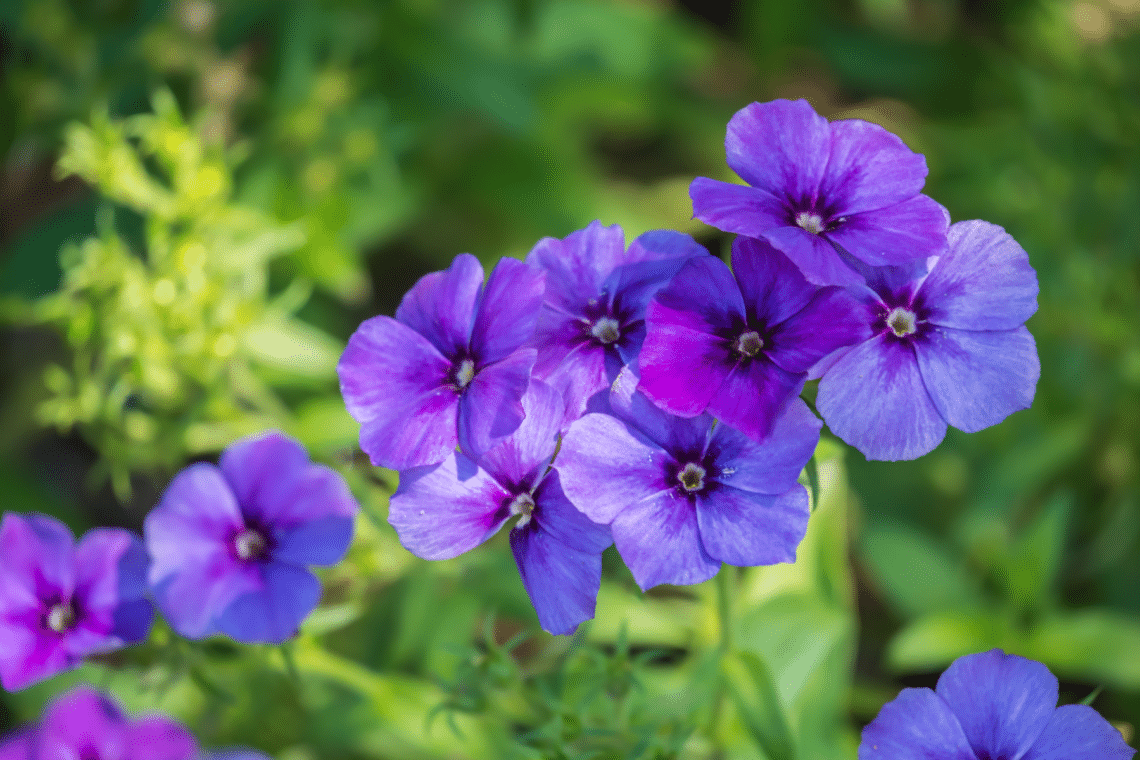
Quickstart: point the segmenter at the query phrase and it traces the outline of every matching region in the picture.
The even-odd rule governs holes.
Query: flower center
[[[523,528],[531,521],[534,510],[536,506],[533,499],[529,493],[524,492],[517,495],[509,506],[509,511],[512,516],[517,515],[521,517],[514,526],[515,529]]]
[[[600,318],[594,322],[591,328],[591,333],[597,340],[603,344],[611,344],[617,341],[621,337],[620,326],[617,320],[611,317],[606,316]]]
[[[469,385],[473,378],[475,373],[475,365],[473,360],[469,359],[464,359],[455,371],[454,379],[456,388],[460,390],[464,389]]]
[[[49,608],[44,620],[47,627],[51,630],[57,633],[64,633],[71,629],[76,623],[76,615],[72,606],[67,603],[60,602],[53,605]]]
[[[917,320],[914,312],[908,309],[901,307],[896,307],[887,316],[887,324],[897,337],[903,337],[915,333]]]
[[[764,342],[756,331],[749,331],[742,334],[738,337],[734,347],[737,353],[743,356],[752,357],[759,353],[764,346]]]
[[[690,462],[684,466],[677,476],[678,480],[684,489],[689,492],[695,492],[703,489],[706,472],[705,468],[694,462]]]
[[[801,211],[796,215],[795,220],[796,224],[807,232],[817,235],[821,233],[824,225],[822,217],[815,213],[808,211]]]
[[[259,531],[249,528],[244,528],[235,535],[232,542],[235,555],[242,560],[255,560],[264,558],[269,547],[266,537]]]

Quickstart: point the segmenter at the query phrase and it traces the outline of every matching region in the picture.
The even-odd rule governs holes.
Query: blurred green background
[[[483,0],[182,0],[0,0],[0,486],[5,510],[55,513],[79,532],[98,523],[137,527],[175,471],[252,431],[281,427],[347,474],[367,513],[348,561],[325,574],[326,601],[287,656],[266,648],[179,642],[160,629],[150,644],[17,695],[0,695],[0,728],[35,718],[44,701],[76,679],[96,679],[135,707],[161,708],[188,720],[207,745],[245,742],[285,758],[524,757],[853,757],[859,730],[901,686],[930,685],[953,657],[998,646],[1043,661],[1061,677],[1063,701],[1088,698],[1133,741],[1140,704],[1140,0]],[[819,501],[797,565],[726,573],[718,584],[641,593],[610,554],[596,622],[568,640],[540,633],[502,536],[458,561],[425,564],[402,550],[383,518],[395,476],[366,466],[336,389],[335,360],[360,320],[393,310],[407,287],[464,251],[489,263],[600,219],[633,235],[663,226],[689,232],[716,253],[727,252],[728,237],[693,220],[686,188],[695,175],[732,179],[723,159],[724,124],[749,101],[804,97],[828,118],[869,118],[896,132],[928,159],[927,192],[959,219],[982,218],[1002,225],[1027,249],[1041,281],[1040,310],[1029,322],[1043,360],[1035,406],[976,436],[952,432],[936,451],[912,463],[874,463],[828,439],[816,456]]]

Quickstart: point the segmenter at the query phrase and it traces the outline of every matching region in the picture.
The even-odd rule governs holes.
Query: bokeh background
[[[366,510],[349,560],[325,574],[326,601],[289,650],[180,642],[160,627],[149,644],[19,694],[0,694],[0,730],[34,718],[45,701],[76,680],[96,680],[136,708],[164,709],[191,723],[206,745],[246,743],[291,760],[427,757],[853,757],[859,730],[903,686],[930,685],[953,657],[998,646],[1043,661],[1061,677],[1064,702],[1088,699],[1135,744],[1140,698],[1140,0],[611,0],[1,0],[0,29],[0,490],[4,510],[54,513],[79,531],[101,523],[137,527],[178,468],[258,429],[281,427],[347,475]],[[729,238],[693,220],[686,187],[695,175],[733,179],[723,160],[724,124],[749,101],[805,97],[826,117],[872,119],[897,133],[928,160],[927,192],[959,219],[981,218],[1003,225],[1027,250],[1041,280],[1040,311],[1030,320],[1043,368],[1034,406],[975,436],[952,431],[936,451],[912,463],[872,463],[830,438],[811,467],[819,503],[796,566],[723,573],[719,607],[714,583],[639,594],[617,557],[608,555],[598,619],[570,640],[540,633],[502,536],[467,557],[441,564],[418,561],[401,548],[383,518],[396,476],[366,466],[336,388],[335,360],[360,320],[391,311],[416,278],[469,251],[488,264],[601,219],[633,236],[652,228],[679,228],[723,255]]]

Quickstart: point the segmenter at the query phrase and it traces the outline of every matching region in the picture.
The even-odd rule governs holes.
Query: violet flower
[[[476,457],[496,440],[516,430],[523,417],[521,402],[535,359],[536,349],[524,347],[532,338],[544,288],[544,273],[515,259],[501,259],[483,288],[483,269],[474,255],[458,255],[447,270],[424,275],[405,295],[394,317],[378,316],[364,321],[351,337],[337,367],[342,393],[349,412],[361,425],[360,444],[374,465],[397,469],[440,463],[459,446]]]
[[[697,177],[689,188],[696,218],[722,230],[765,240],[793,260],[809,281],[821,285],[855,285],[863,279],[836,251],[835,244],[868,266],[894,265],[942,252],[949,219],[946,210],[921,192],[927,172],[924,157],[911,151],[898,137],[877,125],[856,119],[828,123],[805,101],[776,100],[766,103],[752,103],[736,113],[728,124],[726,142],[727,163],[750,187]]]
[[[606,227],[597,221],[563,239],[545,238],[533,248],[525,261],[547,272],[545,295],[534,340],[538,353],[533,375],[556,387],[566,400],[569,419],[580,417],[592,395],[609,389],[622,367],[633,362],[645,338],[645,310],[650,298],[665,285],[688,259],[709,254],[688,235],[666,230],[652,231],[637,237],[626,251],[623,230],[617,225]]]
[[[858,310],[865,331],[862,343],[828,358],[812,374],[822,375],[816,404],[831,431],[873,460],[914,459],[934,449],[943,439],[948,424],[970,433],[998,423],[1013,412],[1031,406],[1040,370],[1035,341],[1023,324],[1036,310],[1037,280],[1026,253],[1001,227],[978,220],[955,223],[949,231],[949,249],[927,268],[920,265],[867,271],[868,285],[851,290],[862,299]]]
[[[641,389],[659,408],[684,418],[708,412],[758,441],[767,435],[777,415],[801,391],[809,369],[822,357],[861,338],[863,329],[851,314],[858,303],[840,287],[818,288],[810,284],[789,260],[762,241],[738,237],[731,246],[734,275],[720,259],[710,256],[690,259],[668,286],[658,293],[648,307],[648,332],[639,358]]]
[[[1043,664],[996,649],[959,658],[939,678],[936,688],[907,688],[883,707],[878,716],[864,728],[858,754],[859,760],[1106,760],[1130,760],[1135,754],[1115,728],[1091,707],[1077,704],[1056,707],[1059,691],[1057,679]]]
[[[535,379],[523,399],[526,415],[520,427],[485,453],[478,464],[458,451],[439,465],[400,473],[400,486],[390,500],[389,519],[405,548],[422,558],[432,560],[453,558],[484,542],[512,518],[516,518],[509,541],[525,587],[544,630],[556,634],[572,633],[580,622],[592,618],[601,575],[601,553],[611,542],[609,530],[586,519],[564,496],[557,473],[548,469],[563,421],[564,403],[559,393],[544,383]]]
[[[114,650],[147,637],[153,620],[153,607],[146,597],[147,556],[139,539],[128,531],[115,528],[99,528],[87,532],[77,546],[68,527],[46,515],[5,513],[0,524],[0,543],[4,556],[0,568],[0,682],[6,690],[17,690],[79,664],[86,656]]]
[[[299,623],[316,607],[321,591],[320,582],[306,566],[335,564],[344,556],[351,540],[357,504],[340,474],[310,462],[303,446],[277,431],[235,442],[222,454],[219,467],[204,462],[189,466],[175,477],[159,503],[145,519],[145,540],[153,560],[149,578],[157,604],[176,632],[188,638],[199,638],[219,632],[243,642],[280,642],[295,634]]]
[[[572,424],[565,435],[555,464],[568,500],[593,521],[610,525],[616,547],[642,590],[661,584],[695,584],[714,576],[723,562],[744,567],[794,561],[797,547],[805,535],[809,513],[808,495],[796,479],[816,448],[821,424],[802,401],[796,398],[776,422],[771,435],[761,444],[706,415],[690,419],[675,417],[655,408],[635,387],[637,378],[627,370],[620,376],[611,395],[611,407],[621,418],[591,412]]]

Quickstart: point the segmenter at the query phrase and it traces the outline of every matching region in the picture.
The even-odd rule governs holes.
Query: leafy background
[[[588,757],[853,758],[859,730],[901,686],[929,685],[955,656],[996,646],[1044,661],[1061,677],[1063,701],[1089,698],[1132,739],[1140,716],[1140,214],[1140,3],[1135,0],[722,0],[378,0],[6,0],[0,3],[0,484],[6,510],[54,513],[79,532],[99,523],[137,527],[175,471],[249,432],[279,426],[346,474],[365,508],[349,559],[325,573],[326,600],[289,648],[182,642],[160,627],[148,643],[21,693],[0,695],[0,729],[33,719],[46,701],[79,679],[107,686],[133,709],[163,709],[189,722],[207,746],[246,743],[283,758]],[[951,432],[938,450],[912,463],[871,463],[827,436],[810,468],[818,502],[796,565],[726,572],[706,585],[639,593],[616,556],[608,555],[597,620],[569,639],[539,632],[503,537],[457,561],[422,563],[400,548],[384,516],[396,476],[366,466],[336,389],[335,360],[360,320],[391,311],[417,277],[471,251],[487,264],[600,219],[633,235],[652,228],[680,228],[721,254],[729,239],[693,220],[686,187],[695,175],[731,179],[723,158],[724,125],[737,108],[774,97],[804,97],[829,118],[866,118],[890,128],[928,158],[927,191],[958,219],[983,218],[1003,225],[1028,250],[1041,282],[1040,311],[1028,322],[1041,350],[1042,376],[1033,408],[975,436]]]

